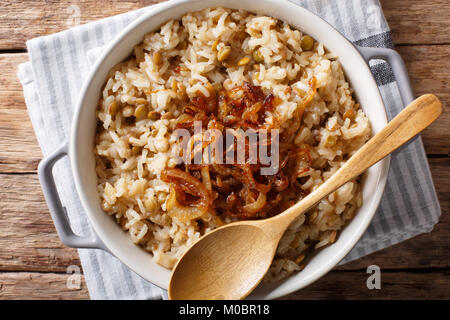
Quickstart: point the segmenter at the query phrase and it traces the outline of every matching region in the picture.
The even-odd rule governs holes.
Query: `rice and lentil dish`
[[[171,269],[186,249],[204,234],[223,224],[238,220],[270,217],[281,212],[311,192],[338,170],[345,161],[369,139],[371,132],[369,121],[352,96],[352,92],[337,57],[309,36],[274,18],[223,8],[211,8],[185,15],[179,20],[170,20],[157,30],[146,35],[127,60],[114,67],[107,77],[97,109],[98,125],[94,148],[99,193],[104,211],[113,217],[122,228],[128,232],[133,242],[151,253],[157,263]],[[335,241],[338,233],[355,214],[362,201],[360,180],[349,181],[291,224],[280,242],[275,259],[265,280],[279,280],[302,268],[306,257],[315,250]],[[193,134],[194,121],[200,122],[204,134],[213,128],[221,132],[226,129],[279,130],[279,166],[276,174],[265,176],[258,173],[263,164],[183,164],[178,161],[180,142],[173,132],[182,128]]]

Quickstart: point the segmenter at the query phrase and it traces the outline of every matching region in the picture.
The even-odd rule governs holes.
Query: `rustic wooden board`
[[[0,4],[0,46],[0,50],[10,50],[25,49],[26,40],[64,30],[72,25],[74,11],[70,10],[70,5],[74,4],[78,5],[80,14],[79,22],[82,24],[102,18],[122,13],[161,1],[155,0],[129,0],[125,1],[115,0],[110,1],[104,0],[87,0],[74,2],[33,0],[3,0]],[[438,44],[449,43],[450,27],[448,23],[450,19],[450,3],[446,0],[435,0],[431,1],[415,0],[380,0],[383,10],[392,30],[394,39],[397,44]]]
[[[80,266],[77,250],[63,246],[57,236],[36,176],[36,169],[42,155],[29,120],[20,84],[16,76],[18,64],[26,61],[29,57],[24,52],[27,39],[64,30],[70,27],[74,11],[70,11],[70,3],[61,1],[5,0],[0,3],[0,68],[2,72],[0,82],[0,299],[90,299],[83,277],[80,290],[67,289],[67,267],[71,265]],[[289,299],[448,299],[449,275],[449,260],[450,197],[449,145],[450,137],[450,92],[449,88],[450,64],[450,3],[446,0],[380,0],[386,17],[391,28],[396,48],[405,60],[416,95],[431,92],[437,94],[444,104],[445,110],[440,119],[423,133],[423,139],[440,201],[443,214],[433,231],[337,268],[309,287],[285,297]],[[85,23],[161,1],[149,0],[84,0],[73,3],[80,7],[80,23]],[[380,265],[382,272],[382,290],[369,291],[366,286],[366,267],[373,264]]]

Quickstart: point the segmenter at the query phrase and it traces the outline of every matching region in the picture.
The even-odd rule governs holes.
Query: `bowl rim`
[[[85,212],[94,231],[112,254],[128,267],[146,280],[159,287],[167,289],[166,281],[156,278],[151,279],[136,270],[121,251],[116,247],[114,242],[93,217],[93,211],[83,187],[83,183],[80,174],[80,164],[76,157],[78,132],[82,127],[80,123],[80,115],[88,92],[96,74],[106,58],[113,54],[114,48],[142,24],[153,17],[164,13],[173,8],[194,3],[209,3],[215,0],[171,0],[167,2],[157,4],[148,12],[144,13],[120,32],[106,47],[100,57],[96,60],[84,82],[79,94],[73,118],[69,140],[69,158],[77,192]],[[390,160],[389,156],[379,162],[379,169],[375,192],[372,196],[371,205],[364,217],[359,228],[341,249],[334,254],[327,264],[316,270],[301,284],[297,286],[293,285],[289,289],[275,290],[269,293],[258,293],[250,295],[249,299],[257,298],[262,299],[274,299],[289,294],[310,284],[324,275],[339,263],[358,242],[367,229],[377,210],[387,182]],[[285,5],[288,9],[295,10],[303,15],[308,15],[326,28],[326,33],[331,33],[355,52],[357,57],[364,63],[370,76],[367,80],[376,88],[376,98],[380,106],[381,120],[387,125],[387,118],[386,109],[374,77],[365,60],[357,49],[355,45],[326,21],[314,13],[290,1],[270,0],[262,0],[260,1],[277,9]],[[219,6],[219,5],[205,5],[205,8]],[[184,10],[183,14],[198,10]],[[223,7],[231,8],[235,5],[223,5]]]

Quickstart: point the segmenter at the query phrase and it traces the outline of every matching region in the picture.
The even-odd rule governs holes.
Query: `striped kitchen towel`
[[[91,67],[91,58],[96,56],[97,52],[132,21],[153,7],[147,7],[139,10],[72,28],[66,31],[28,41],[27,45],[30,61],[19,66],[19,77],[24,89],[24,95],[33,126],[44,156],[48,155],[67,139],[70,129],[74,108],[81,86]],[[421,139],[417,139],[393,155],[389,177],[381,204],[368,230],[352,251],[347,255],[341,263],[350,261],[413,237],[422,233],[431,231],[439,219],[440,210]],[[393,47],[389,29],[378,0],[345,0],[337,1],[315,0],[291,0],[319,15],[333,25],[350,40],[361,46]],[[114,257],[103,251],[80,249],[79,254],[91,299],[152,299],[165,297],[166,292],[142,279]],[[91,230],[76,193],[69,162],[66,158],[56,164],[54,172],[56,182],[74,230],[81,234],[88,234]],[[389,118],[395,116],[403,107],[392,71],[386,63],[378,62],[371,66],[386,106]]]

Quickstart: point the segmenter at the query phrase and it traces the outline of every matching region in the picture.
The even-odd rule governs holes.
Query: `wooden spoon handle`
[[[426,94],[416,99],[403,110],[384,128],[372,138],[362,147],[334,174],[316,190],[281,214],[270,219],[272,223],[278,222],[278,230],[288,226],[296,217],[305,212],[326,196],[347,182],[358,176],[371,166],[385,157],[394,151],[414,137],[438,118],[442,110],[442,106],[437,97],[431,94]]]

